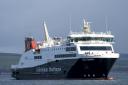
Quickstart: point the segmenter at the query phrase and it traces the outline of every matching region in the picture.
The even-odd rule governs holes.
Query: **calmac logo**
[[[57,72],[61,71],[61,68],[54,67],[51,67],[47,68],[38,68],[37,67],[36,72]]]

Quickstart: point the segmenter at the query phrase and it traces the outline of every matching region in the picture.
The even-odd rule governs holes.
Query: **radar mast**
[[[83,32],[86,33],[91,33],[91,31],[90,27],[89,22],[85,21],[85,19],[82,21],[84,22],[83,25]]]

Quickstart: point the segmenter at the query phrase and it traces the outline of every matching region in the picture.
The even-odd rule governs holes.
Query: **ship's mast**
[[[47,28],[45,21],[44,22],[44,26],[45,38],[45,42],[49,42],[50,39],[49,34]]]
[[[44,26],[45,38],[45,44],[46,42],[48,46],[52,46],[54,43],[54,41],[50,38],[47,27],[46,23],[44,21]]]

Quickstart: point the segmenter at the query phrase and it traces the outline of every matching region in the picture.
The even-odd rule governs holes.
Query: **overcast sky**
[[[107,17],[108,27],[108,28],[115,36],[115,43],[114,47],[116,52],[124,53],[128,53],[128,0],[0,0],[0,52],[14,52],[23,53],[24,49],[24,40],[25,36],[32,36],[36,38],[36,40],[43,40],[44,36],[43,25],[43,21],[46,21],[50,35],[51,36],[59,36],[66,37],[66,35],[68,35],[70,28],[70,16],[71,18],[71,30],[74,31],[81,31],[82,24],[83,18],[85,18],[89,21],[92,22],[91,25],[92,30],[100,32],[104,32],[108,29],[105,28],[105,17]]]

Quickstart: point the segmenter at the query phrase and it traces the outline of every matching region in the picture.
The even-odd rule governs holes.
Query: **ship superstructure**
[[[114,41],[114,36],[109,32],[104,33],[102,32],[98,33],[94,32],[91,31],[89,23],[84,20],[83,27],[83,31],[81,32],[70,32],[70,33],[67,37],[67,39],[62,39],[57,37],[53,38],[50,37],[48,33],[47,27],[45,21],[44,24],[45,40],[41,42],[36,42],[34,38],[28,37],[25,40],[25,52],[21,57],[20,62],[16,65],[12,65],[11,70],[12,68],[12,76],[16,78],[17,79],[80,79],[78,78],[87,79],[107,78],[108,74],[113,65],[117,58],[119,58],[119,54],[114,52],[113,45]]]

